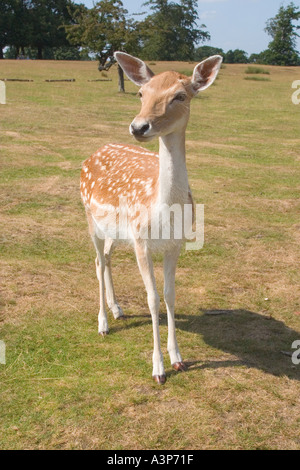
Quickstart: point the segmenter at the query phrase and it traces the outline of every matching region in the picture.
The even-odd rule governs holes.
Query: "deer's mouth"
[[[134,135],[134,137],[137,141],[142,142],[146,142],[150,141],[156,137],[156,134],[154,134],[152,135],[143,136],[139,135]]]

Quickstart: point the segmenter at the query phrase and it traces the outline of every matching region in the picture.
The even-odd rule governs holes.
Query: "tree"
[[[9,43],[9,37],[11,29],[12,15],[11,6],[11,2],[4,0],[0,2],[0,59],[3,59],[3,50]]]
[[[297,32],[300,28],[300,26],[294,23],[300,20],[300,9],[293,4],[295,3],[290,3],[287,7],[281,6],[278,13],[275,17],[268,20],[265,30],[273,39],[268,46],[268,52],[266,59],[270,65],[284,65],[288,66],[300,64],[300,58],[297,50],[296,49],[296,38],[300,36]]]
[[[270,64],[271,62],[270,56],[270,52],[268,49],[258,54],[251,54],[249,58],[249,63],[262,64]]]
[[[80,61],[78,60],[87,61],[92,59],[85,55],[80,51],[78,47],[74,46],[64,46],[60,47],[47,47],[43,49],[43,60],[65,60]],[[37,49],[29,47],[25,47],[22,51],[22,57],[35,60],[38,58],[38,53]],[[18,55],[15,46],[9,46],[6,50],[4,56],[7,59],[14,59]]]
[[[70,0],[31,0],[29,9],[30,17],[30,24],[31,28],[30,35],[30,46],[37,49],[37,59],[43,59],[43,50],[46,48],[55,48],[67,46],[69,45],[66,36],[65,30],[63,26],[72,22],[72,10],[74,10],[74,3]]]
[[[202,61],[211,56],[216,55],[220,55],[224,57],[225,57],[225,53],[224,53],[223,49],[209,46],[201,46],[195,50],[194,59],[196,61]]]
[[[227,63],[231,64],[242,63],[248,63],[248,56],[246,52],[242,50],[237,49],[235,50],[229,50],[225,55],[224,62]]]
[[[137,27],[137,23],[128,17],[128,11],[124,8],[121,0],[102,0],[95,5],[92,9],[88,9],[81,5],[74,11],[73,16],[74,24],[66,27],[67,37],[72,44],[80,45],[85,49],[95,54],[99,62],[99,70],[108,70],[115,62],[113,55],[115,51],[120,50],[133,54],[139,54],[139,37]],[[124,78],[122,69],[118,66],[119,76],[119,87],[120,91],[124,91]]]
[[[0,0],[0,58],[3,47],[10,46],[10,53],[15,53],[15,58],[19,56],[20,52],[25,56],[25,49],[29,47],[34,55],[37,49],[37,58],[41,59],[43,56],[43,51],[48,48],[59,48],[69,46],[63,25],[71,22],[71,16],[70,11],[74,6],[72,0]]]
[[[178,60],[190,61],[194,59],[195,45],[211,38],[208,32],[203,30],[207,27],[202,23],[199,30],[198,23],[199,18],[198,9],[198,0],[180,0],[179,11],[178,17],[180,21],[180,25],[178,42],[179,50]]]
[[[19,55],[20,49],[23,53],[25,47],[29,45],[30,31],[29,16],[28,9],[30,4],[30,0],[7,0],[0,3],[0,9],[1,13],[0,20],[0,38],[4,36],[6,40],[4,45],[9,46],[7,45],[13,46],[15,53],[15,58]]]
[[[210,38],[209,32],[205,31],[205,24],[199,27],[197,23],[199,19],[196,0],[180,0],[180,3],[169,2],[168,0],[149,0],[145,5],[149,6],[153,13],[147,16],[146,18],[140,25],[142,36],[143,49],[142,54],[144,59],[155,60],[194,60],[195,44]]]

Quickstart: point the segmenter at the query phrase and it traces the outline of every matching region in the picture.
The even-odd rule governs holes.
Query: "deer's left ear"
[[[192,87],[195,94],[209,87],[215,80],[219,72],[223,59],[221,55],[216,55],[210,57],[197,65],[194,70],[192,78]]]
[[[123,70],[130,80],[138,86],[141,86],[148,82],[154,75],[150,68],[141,60],[123,52],[115,52],[114,55],[115,58]]]

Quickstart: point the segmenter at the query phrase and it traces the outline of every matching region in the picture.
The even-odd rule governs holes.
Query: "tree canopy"
[[[214,55],[221,55],[225,58],[225,54],[223,49],[209,46],[201,46],[195,49],[194,58],[195,61],[202,61],[207,58]]]
[[[0,55],[5,46],[11,46],[16,57],[21,53],[24,55],[26,48],[36,49],[37,53],[37,58],[43,58],[43,51],[47,48],[57,48],[69,46],[63,25],[72,23],[72,15],[74,7],[72,0],[1,0],[0,5]]]
[[[238,63],[242,64],[243,63],[248,63],[248,55],[245,51],[238,49],[234,50],[230,50],[225,54],[224,61],[226,63],[231,63],[233,64]]]
[[[197,7],[197,0],[182,0],[178,3],[170,2],[167,0],[149,0],[145,5],[150,6],[151,14],[147,16],[145,20],[140,23],[142,50],[143,58],[148,58],[152,60],[194,60],[195,45],[211,38],[204,24],[198,26],[199,17]]]
[[[300,60],[299,55],[296,49],[296,38],[300,37],[297,32],[300,28],[300,26],[296,24],[300,19],[300,8],[295,6],[294,3],[290,3],[287,7],[281,6],[278,13],[275,17],[268,20],[266,26],[265,30],[272,38],[267,51],[265,51],[265,61],[273,65],[300,65]]]
[[[84,49],[94,54],[99,59],[100,69],[108,69],[113,62],[113,53],[117,50],[125,50],[129,53],[139,53],[139,46],[137,34],[137,24],[128,15],[128,11],[124,8],[121,0],[102,0],[96,4],[93,8],[88,9],[81,5],[76,8],[73,14],[73,19],[74,23],[65,27],[67,33],[67,37],[71,44],[79,45]]]
[[[0,59],[3,59],[3,51],[4,47],[8,45],[10,42],[10,37],[12,25],[12,13],[10,7],[10,2],[5,0],[4,0],[0,2]]]

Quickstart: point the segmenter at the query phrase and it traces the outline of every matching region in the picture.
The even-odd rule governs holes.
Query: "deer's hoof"
[[[183,372],[187,370],[187,365],[183,362],[177,362],[172,365],[172,366],[175,371],[179,371]]]
[[[153,376],[154,381],[159,385],[164,385],[166,381],[166,376],[164,375],[157,375]]]
[[[122,321],[123,319],[123,321],[127,319],[125,315],[123,314],[119,316],[115,319],[118,321]]]
[[[104,332],[99,332],[99,336],[100,335],[103,337],[107,336],[109,333],[109,331],[102,331]]]
[[[110,308],[110,309],[112,312],[114,319],[117,320],[121,318],[124,318],[124,314],[122,309],[121,308],[118,304],[116,304],[111,307]]]

